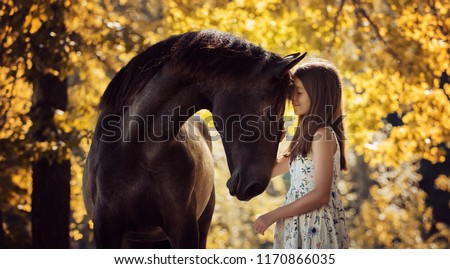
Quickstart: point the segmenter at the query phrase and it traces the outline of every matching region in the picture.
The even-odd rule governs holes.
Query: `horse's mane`
[[[99,106],[100,110],[116,111],[121,110],[124,105],[129,105],[135,95],[141,92],[150,79],[160,70],[165,63],[173,61],[180,70],[198,76],[206,76],[223,75],[235,78],[243,78],[250,75],[250,72],[256,72],[265,67],[266,63],[280,61],[281,57],[275,54],[267,52],[263,49],[243,39],[230,34],[211,30],[192,32],[174,36],[155,44],[136,56],[124,67],[119,71],[109,84],[101,99]],[[280,102],[284,104],[286,93],[280,95],[282,100],[275,100],[276,112],[280,111]]]

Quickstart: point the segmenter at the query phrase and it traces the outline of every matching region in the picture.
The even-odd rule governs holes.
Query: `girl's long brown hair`
[[[311,62],[300,65],[293,73],[294,78],[300,79],[311,101],[311,107],[309,112],[305,115],[298,118],[298,125],[292,141],[288,149],[287,155],[291,162],[299,155],[305,157],[311,152],[311,148],[314,135],[319,128],[330,126],[336,134],[340,148],[340,162],[341,170],[347,170],[345,155],[345,143],[344,145],[345,135],[343,122],[342,97],[342,84],[337,69],[330,63],[326,61],[316,61]],[[290,97],[294,97],[293,92]]]

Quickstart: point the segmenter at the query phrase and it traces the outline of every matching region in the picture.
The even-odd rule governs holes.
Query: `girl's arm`
[[[315,188],[304,196],[289,204],[276,209],[261,216],[255,221],[254,227],[259,233],[263,234],[266,229],[275,222],[281,219],[307,213],[319,208],[328,203],[330,197],[333,174],[333,156],[336,149],[336,143],[333,138],[332,132],[324,128],[320,128],[316,133],[312,145],[314,172]]]
[[[289,158],[283,155],[282,157],[278,158],[277,159],[273,168],[271,178],[273,178],[277,176],[285,173],[289,171]],[[281,142],[283,140],[287,132],[283,125],[282,135],[280,139]]]
[[[281,175],[289,171],[289,158],[283,155],[283,156],[277,159],[274,166],[271,177],[272,178],[277,177],[275,176]]]

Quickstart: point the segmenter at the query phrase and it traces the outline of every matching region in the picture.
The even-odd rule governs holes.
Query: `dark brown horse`
[[[135,57],[113,78],[102,97],[100,104],[101,111],[86,164],[83,181],[84,199],[88,214],[94,223],[95,245],[100,248],[141,247],[157,247],[161,244],[175,248],[204,248],[214,208],[213,160],[211,153],[210,137],[206,126],[199,117],[191,117],[197,110],[206,109],[212,112],[216,129],[220,133],[224,146],[231,175],[227,185],[231,194],[241,200],[248,200],[264,191],[269,182],[280,136],[285,102],[289,94],[291,81],[288,70],[301,60],[305,55],[295,54],[283,58],[235,36],[215,31],[203,31],[182,34],[157,43]]]

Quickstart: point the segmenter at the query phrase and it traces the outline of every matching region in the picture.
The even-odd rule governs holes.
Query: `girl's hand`
[[[263,235],[264,235],[265,230],[273,224],[276,220],[273,216],[273,214],[274,213],[270,212],[269,213],[262,215],[256,219],[255,223],[254,224],[254,229],[259,233]]]

